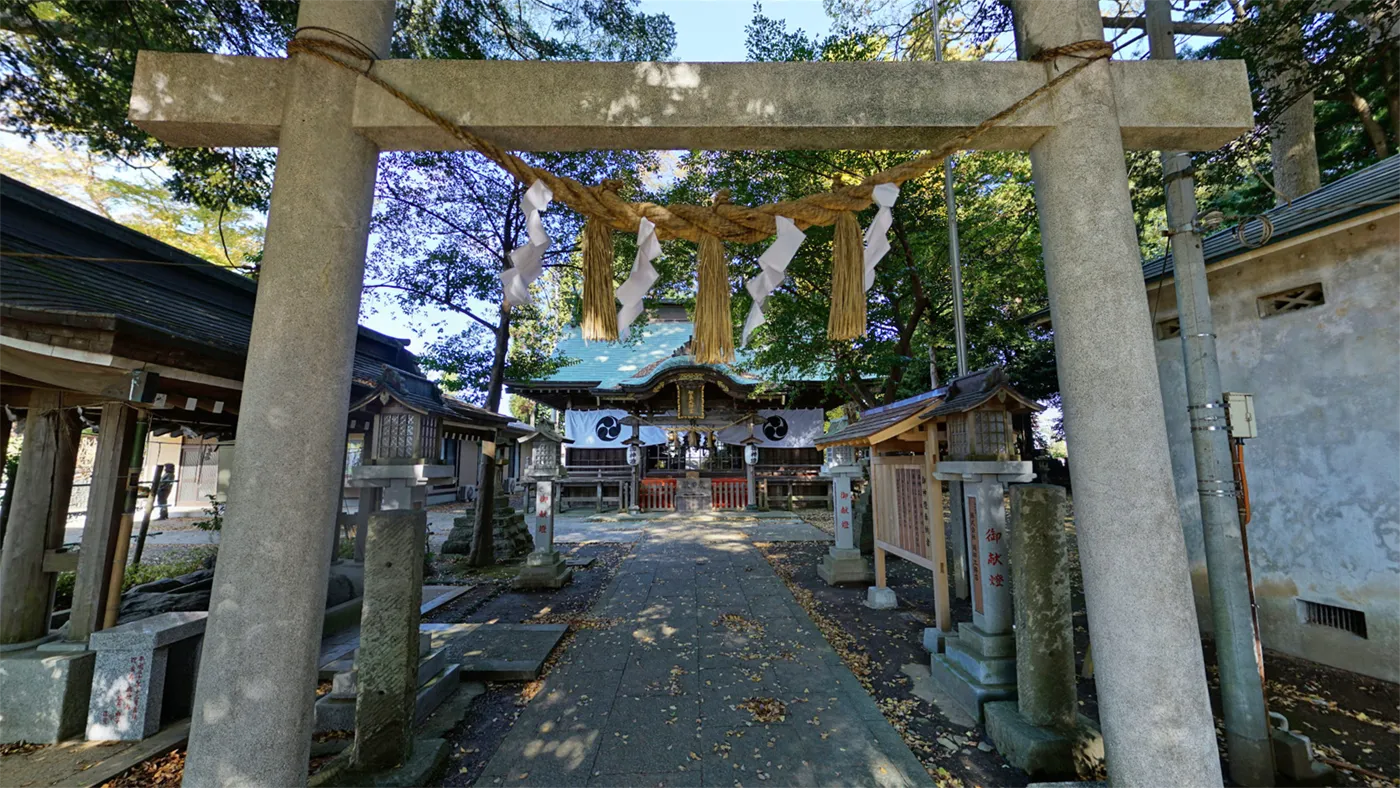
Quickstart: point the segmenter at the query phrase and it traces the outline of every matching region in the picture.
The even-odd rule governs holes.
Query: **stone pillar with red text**
[[[567,567],[565,558],[554,547],[554,528],[557,505],[556,496],[556,481],[539,479],[536,483],[533,509],[536,518],[532,535],[535,549],[526,557],[526,564],[514,581],[515,587],[524,589],[539,588],[557,589],[571,580],[572,570]]]
[[[986,702],[1016,699],[1016,660],[1009,548],[1005,497],[1008,483],[1027,482],[1033,478],[1032,463],[995,461],[940,461],[933,476],[942,481],[962,481],[963,527],[969,554],[969,581],[974,621],[959,623],[957,633],[945,636],[943,653],[933,655],[931,665],[933,677],[974,720],[982,721],[982,707]]]
[[[873,579],[873,572],[868,560],[864,558],[854,540],[854,503],[853,482],[862,476],[862,468],[854,461],[854,449],[849,446],[838,446],[829,450],[829,460],[822,470],[822,474],[831,478],[834,521],[834,544],[818,565],[818,575],[830,585],[846,583],[870,583]]]

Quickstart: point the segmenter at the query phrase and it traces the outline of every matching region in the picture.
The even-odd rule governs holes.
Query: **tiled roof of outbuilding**
[[[79,315],[110,321],[115,328],[135,329],[157,341],[173,341],[219,354],[240,367],[249,341],[257,286],[256,282],[8,177],[0,176],[0,199],[4,220],[0,229],[0,304],[12,314],[63,316]],[[422,375],[415,356],[406,349],[407,342],[359,325],[352,374],[353,384],[373,390],[389,367],[401,381],[398,392],[406,402],[436,412],[503,426],[510,418],[440,394],[435,383]]]
[[[1400,155],[1394,155],[1264,213],[1273,228],[1270,244],[1356,216],[1369,213],[1387,205],[1400,203]],[[1241,244],[1232,226],[1209,235],[1202,241],[1206,264],[1234,257],[1252,248]],[[1172,275],[1174,271],[1172,255],[1168,253],[1143,263],[1144,277],[1149,281]],[[1256,219],[1245,223],[1245,240],[1256,240],[1261,237],[1263,223]]]
[[[864,445],[868,438],[919,414],[935,405],[946,392],[945,387],[862,412],[858,421],[835,432],[824,435],[815,442],[817,448],[836,445],[855,444]]]

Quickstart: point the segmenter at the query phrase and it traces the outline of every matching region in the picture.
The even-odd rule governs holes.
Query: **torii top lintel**
[[[519,150],[652,149],[926,149],[971,128],[1045,83],[1046,65],[1027,62],[688,63],[656,62],[619,63],[440,60],[379,60],[375,72],[421,102],[505,148]],[[277,146],[282,100],[290,76],[285,59],[141,51],[128,112],[132,121],[166,143],[182,146],[258,147]],[[1109,64],[1124,146],[1130,149],[1213,150],[1254,126],[1245,67],[1241,61],[1128,61]],[[366,79],[358,80],[352,125],[383,150],[451,150],[463,144]],[[1057,121],[1054,97],[1049,95],[976,140],[980,149],[1028,149]]]

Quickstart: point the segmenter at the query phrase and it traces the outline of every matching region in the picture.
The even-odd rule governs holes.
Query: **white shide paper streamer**
[[[655,225],[646,218],[640,218],[637,239],[637,251],[632,270],[628,278],[616,291],[616,296],[622,305],[617,314],[618,333],[619,339],[624,340],[628,337],[631,325],[643,310],[643,299],[659,276],[651,262],[661,254],[661,248],[655,232]]]
[[[786,268],[805,239],[805,233],[796,227],[791,219],[781,216],[774,216],[777,229],[777,238],[759,258],[760,273],[746,283],[746,288],[754,299],[743,328],[742,345],[747,346],[752,332],[765,322],[763,308],[766,298],[783,282]]]
[[[869,292],[875,280],[875,267],[891,248],[888,238],[888,232],[892,225],[892,216],[891,209],[899,194],[899,187],[891,183],[876,185],[872,191],[872,197],[879,206],[877,213],[864,236],[864,291]]]
[[[542,180],[537,180],[527,191],[521,200],[520,207],[526,218],[528,241],[511,252],[512,267],[501,272],[500,276],[503,286],[503,297],[505,305],[509,307],[526,305],[533,302],[528,288],[541,273],[543,256],[550,245],[551,240],[541,221],[540,215],[552,201],[552,192]]]

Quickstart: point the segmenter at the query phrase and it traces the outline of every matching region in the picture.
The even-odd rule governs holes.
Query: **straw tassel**
[[[583,337],[587,340],[614,342],[618,341],[617,307],[614,289],[613,267],[614,253],[612,230],[604,220],[598,217],[591,216],[586,220],[582,241],[583,277],[583,305],[582,328]]]
[[[732,363],[735,357],[734,349],[730,286],[722,242],[715,235],[703,234],[699,242],[698,255],[698,288],[696,306],[696,318],[693,351],[697,363],[708,364]]]
[[[864,335],[866,331],[866,302],[864,286],[864,245],[856,215],[850,211],[841,213],[836,222],[833,243],[832,283],[828,330],[828,337],[833,340],[851,340]]]

